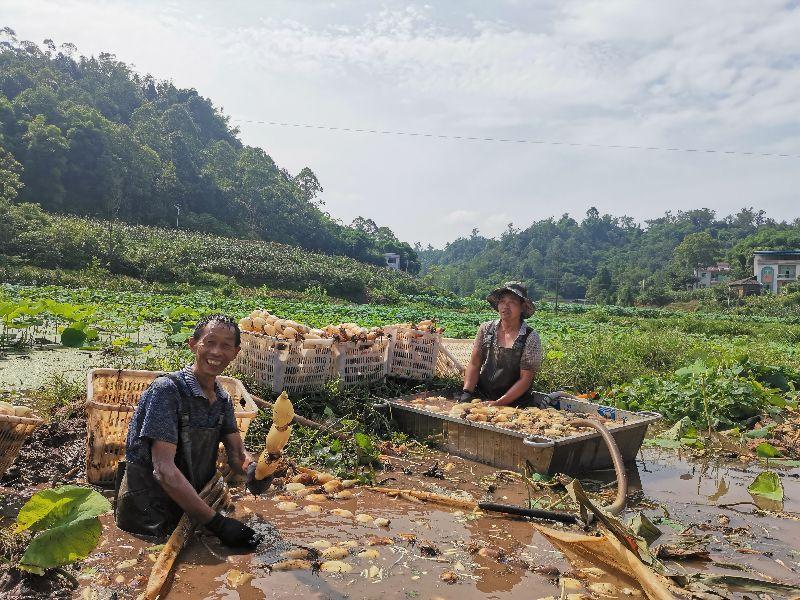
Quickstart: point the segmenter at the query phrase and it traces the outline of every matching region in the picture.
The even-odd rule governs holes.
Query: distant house
[[[737,280],[729,281],[728,284],[729,291],[734,295],[740,298],[753,295],[759,295],[762,291],[762,286],[754,275],[748,278]]]
[[[800,274],[800,250],[765,250],[763,251],[755,251],[753,263],[754,275],[764,289],[773,293],[778,293],[787,284],[797,281]]]
[[[384,253],[384,257],[386,262],[386,267],[396,270],[400,270],[400,254],[394,253]]]
[[[729,278],[730,274],[730,264],[725,262],[720,262],[713,266],[703,268],[699,267],[694,270],[696,282],[693,286],[694,289],[707,288],[726,282]]]

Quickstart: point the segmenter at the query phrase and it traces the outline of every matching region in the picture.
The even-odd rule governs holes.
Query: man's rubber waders
[[[184,512],[165,492],[148,469],[134,463],[126,463],[122,475],[115,508],[115,518],[118,527],[131,533],[160,537],[171,534]],[[215,473],[223,419],[221,413],[214,427],[196,427],[191,425],[190,410],[192,395],[182,375],[178,372],[167,375],[178,387],[180,398],[179,440],[175,457],[176,466],[198,492],[202,489]]]

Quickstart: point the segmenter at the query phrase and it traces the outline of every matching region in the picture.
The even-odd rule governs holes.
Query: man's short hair
[[[237,321],[229,316],[222,314],[212,314],[201,319],[196,325],[192,336],[195,341],[197,341],[201,338],[203,330],[209,323],[216,322],[224,325],[233,328],[235,333],[235,345],[240,347],[241,339],[241,332]]]

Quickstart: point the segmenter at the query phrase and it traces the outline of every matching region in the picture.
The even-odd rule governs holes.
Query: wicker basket
[[[474,343],[473,339],[442,338],[436,365],[436,372],[437,376],[446,377],[463,377],[466,367],[471,359],[471,355]]]
[[[87,433],[86,460],[87,482],[102,486],[114,485],[117,463],[124,458],[128,425],[141,395],[154,379],[164,373],[148,371],[105,369],[94,369],[89,371],[87,378]],[[233,403],[237,424],[243,439],[250,424],[257,414],[257,407],[242,383],[234,378],[221,376],[216,379],[230,396]],[[226,457],[222,448],[219,457],[220,468],[227,469]]]
[[[22,445],[29,435],[45,421],[38,417],[20,417],[5,415],[0,415],[0,479],[16,459]]]
[[[261,334],[242,332],[241,339],[241,349],[235,360],[231,364],[231,369],[252,378],[261,385],[277,393],[284,391],[290,392],[322,389],[332,379],[333,351],[333,339],[309,340],[302,342],[289,342]]]
[[[355,385],[370,385],[381,381],[386,377],[388,340],[386,337],[372,341],[358,342],[338,342],[333,345],[334,359],[332,372],[339,377],[342,387],[347,387]]]
[[[423,333],[412,329],[388,328],[387,333],[390,339],[387,351],[387,375],[395,377],[416,380],[426,380],[435,376],[437,359],[442,336],[437,333]]]

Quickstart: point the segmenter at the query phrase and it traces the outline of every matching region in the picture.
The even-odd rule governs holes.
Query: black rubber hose
[[[480,509],[494,512],[498,512],[526,517],[552,521],[570,524],[578,523],[578,519],[576,515],[570,513],[540,509],[524,508],[519,506],[502,504],[487,502],[482,502],[477,505]]]
[[[577,427],[590,427],[599,432],[606,445],[611,456],[616,475],[617,485],[617,494],[614,502],[605,510],[613,515],[617,515],[623,511],[627,502],[628,480],[624,463],[618,447],[611,433],[603,424],[596,420],[592,419],[578,419],[569,421],[569,425]]]

